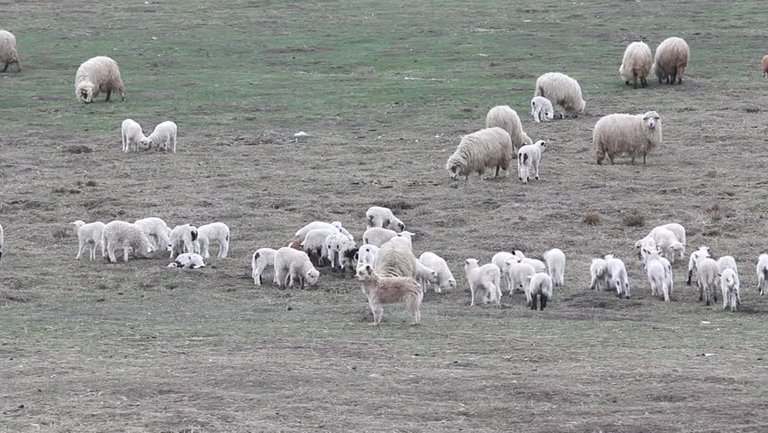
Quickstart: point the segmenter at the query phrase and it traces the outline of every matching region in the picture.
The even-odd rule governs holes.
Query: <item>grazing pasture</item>
[[[764,1],[719,2],[422,1],[275,2],[190,0],[101,2],[0,0],[0,27],[15,33],[24,70],[0,73],[0,221],[6,232],[0,268],[0,432],[457,432],[766,432],[768,377],[768,300],[755,292],[757,255],[766,247],[768,85],[759,62],[767,54]],[[276,289],[268,271],[260,288],[251,279],[250,256],[258,247],[278,247],[306,222],[340,220],[360,239],[370,205],[389,206],[413,233],[416,256],[427,249],[445,257],[459,285],[453,293],[425,295],[420,326],[412,326],[402,304],[386,305],[382,325],[376,328],[358,282],[323,270],[316,290]],[[77,259],[77,238],[71,221],[131,220],[159,216],[170,224],[224,222],[232,229],[229,255],[193,272],[167,268],[167,255],[116,263]],[[655,226],[676,221],[687,227],[687,254],[702,244],[737,259],[743,302],[736,313],[698,302],[694,288],[685,286],[687,261],[674,264],[675,293],[670,304],[652,296],[633,245]],[[529,137],[549,142],[541,163],[541,179],[522,185],[516,177],[451,181],[444,165],[463,135],[482,128],[488,108],[507,104],[517,111]],[[533,258],[556,246],[567,254],[565,280],[543,312],[526,309],[523,294],[504,294],[501,308],[472,306],[463,269],[467,257],[487,264],[496,251],[520,249]],[[628,156],[598,167],[591,146],[592,128],[601,115],[646,112],[661,114],[664,139],[643,164],[630,165]],[[625,46],[641,37],[653,49],[668,36],[684,37],[692,54],[681,85],[662,85],[652,76],[646,89],[625,85],[618,72]],[[583,116],[534,124],[529,104],[537,76],[557,70],[579,80],[587,106]],[[119,62],[127,100],[78,104],[74,92],[74,73],[83,60],[105,54]],[[165,119],[178,123],[177,152],[121,152],[120,125],[128,117],[140,122],[146,134]],[[590,258],[610,253],[626,261],[633,298],[588,291]]]

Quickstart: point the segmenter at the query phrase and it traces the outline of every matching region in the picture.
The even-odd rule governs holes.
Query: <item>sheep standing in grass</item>
[[[274,264],[275,274],[275,281],[279,288],[292,287],[298,281],[301,289],[304,289],[306,285],[314,286],[318,281],[320,274],[311,263],[307,254],[289,247],[281,247],[275,254]]]
[[[486,128],[499,127],[505,130],[510,136],[512,145],[517,149],[526,144],[532,144],[530,137],[523,131],[521,122],[517,112],[507,105],[492,107],[487,114],[485,124]]]
[[[757,289],[760,295],[764,295],[768,288],[768,254],[763,253],[759,255],[758,262],[756,267],[757,283]],[[0,251],[2,248],[2,229],[0,226]]]
[[[12,33],[5,30],[0,30],[0,64],[4,64],[3,68],[0,72],[6,72],[10,64],[16,64],[18,72],[21,72],[20,59],[18,52],[15,36]]]
[[[277,251],[271,248],[260,248],[255,251],[252,256],[251,266],[252,268],[252,276],[255,285],[260,286],[262,285],[262,280],[261,275],[269,266],[274,267],[275,256]]]
[[[525,291],[527,303],[533,311],[537,309],[544,310],[548,301],[553,297],[553,282],[550,276],[546,273],[537,273],[532,276],[528,277],[530,281]]]
[[[541,122],[546,122],[550,121],[554,119],[554,108],[551,101],[544,97],[540,96],[536,96],[531,99],[531,113],[534,118],[534,121],[538,123]]]
[[[546,265],[547,271],[556,287],[562,287],[564,282],[564,275],[566,259],[563,251],[557,248],[554,248],[547,251],[543,254],[543,258]]]
[[[471,297],[471,302],[470,306],[475,306],[475,301],[476,293],[483,293],[483,304],[490,302],[497,306],[500,306],[501,295],[500,282],[500,270],[497,265],[490,263],[479,267],[477,259],[467,259],[465,262],[465,275],[470,287]]]
[[[501,273],[500,282],[501,286],[507,290],[511,294],[512,287],[509,278],[508,272],[510,264],[506,262],[512,260],[513,264],[519,262],[519,261],[514,254],[507,252],[502,251],[498,252],[492,256],[491,263],[495,264],[500,269]]]
[[[481,177],[488,168],[495,169],[495,177],[499,175],[500,170],[508,171],[511,162],[515,155],[510,135],[504,129],[496,127],[481,130],[464,136],[454,153],[449,157],[446,166],[451,179],[456,179],[460,176],[464,176],[465,181],[472,172],[477,172]]]
[[[114,251],[119,248],[123,248],[123,254],[124,262],[128,261],[130,251],[135,255],[149,256],[154,250],[151,243],[146,235],[138,225],[122,221],[112,221],[104,226],[102,232],[102,243],[107,253],[110,262],[118,262]]]
[[[768,73],[768,55],[767,55],[762,58],[762,75],[764,79]]]
[[[571,113],[574,118],[578,113],[583,113],[585,109],[585,102],[582,96],[581,88],[576,80],[560,72],[549,72],[539,76],[536,82],[534,96],[541,96],[550,100],[552,104],[560,105],[566,113]]]
[[[698,249],[690,254],[689,262],[688,267],[688,275],[686,283],[688,286],[692,285],[692,279],[695,275],[697,282],[698,287],[698,264],[702,259],[710,257],[711,252],[709,247],[705,246],[700,246]]]
[[[437,276],[435,291],[437,293],[441,293],[451,291],[456,288],[456,281],[445,260],[436,254],[431,252],[425,252],[420,255],[418,259],[421,264],[427,268],[435,271]],[[429,284],[425,283],[422,288],[425,294],[429,287]]]
[[[420,324],[420,307],[424,294],[417,281],[409,277],[383,277],[376,273],[371,265],[366,264],[358,268],[356,275],[361,282],[361,290],[367,297],[373,316],[373,325],[379,326],[383,316],[383,305],[404,301],[407,310],[413,317],[415,326]]]
[[[331,264],[332,271],[336,271],[343,272],[349,266],[348,258],[356,252],[356,243],[340,232],[328,234],[325,241],[328,258]]]
[[[341,232],[347,236],[350,240],[354,240],[353,236],[347,229],[343,227],[341,222],[337,221],[330,223],[325,222],[321,221],[314,221],[307,224],[297,231],[294,236],[300,243],[304,241],[306,236],[309,231],[316,229],[334,229]]]
[[[647,154],[656,147],[662,144],[662,120],[656,111],[649,111],[642,115],[612,114],[600,118],[593,129],[593,145],[598,165],[602,163],[603,159],[607,156],[613,165],[615,156],[626,154],[631,155],[631,161],[633,165],[636,157],[642,153],[644,165]]]
[[[651,69],[651,73],[656,75],[660,83],[674,84],[677,78],[677,84],[681,84],[683,75],[688,63],[690,55],[690,50],[686,41],[678,37],[671,37],[664,40],[657,48],[655,54],[654,62]]]
[[[539,170],[542,154],[546,149],[546,143],[544,140],[540,140],[533,144],[522,146],[517,153],[518,173],[519,180],[526,184],[528,183],[532,170],[534,173],[535,179],[539,181]]]
[[[621,259],[616,258],[612,255],[606,255],[605,258],[607,272],[610,277],[610,284],[615,289],[618,296],[621,297],[630,298],[630,288],[625,265]]]
[[[716,290],[719,276],[718,272],[717,263],[713,258],[704,258],[698,262],[697,266],[698,270],[699,301],[705,301],[706,305],[710,305],[711,301],[717,302]]]
[[[505,269],[508,275],[508,280],[510,284],[509,294],[512,295],[514,291],[525,292],[527,287],[529,286],[530,277],[537,273],[536,269],[531,264],[519,261],[517,263],[514,259],[510,259],[506,263]]]
[[[363,243],[373,245],[379,247],[391,239],[397,236],[397,232],[392,230],[379,227],[373,227],[366,229],[362,237]]]
[[[338,233],[338,229],[334,228],[322,228],[311,230],[307,233],[301,245],[314,264],[320,267],[328,264],[328,251],[326,241],[329,235]]]
[[[740,290],[738,280],[738,276],[733,269],[728,268],[723,271],[720,276],[720,282],[723,301],[723,309],[730,307],[731,311],[737,311],[737,306],[740,302]]]
[[[685,245],[679,241],[676,235],[669,229],[660,226],[653,229],[649,235],[655,240],[656,250],[652,250],[654,253],[657,249],[661,256],[672,262],[676,261],[678,258],[683,259],[685,252]]]
[[[389,208],[377,206],[370,206],[366,212],[366,224],[368,228],[377,227],[389,229],[398,232],[402,232],[405,228],[405,224],[398,218],[397,218]]]
[[[742,302],[741,301],[740,296],[740,282],[738,274],[738,271],[735,259],[731,256],[725,255],[727,256],[721,256],[717,261],[718,272],[722,275],[725,270],[729,269],[733,271],[733,290],[732,292],[736,294],[738,303]],[[723,292],[724,302],[726,301],[725,296],[725,290],[721,287]],[[723,281],[721,278],[721,282]]]
[[[590,274],[591,278],[590,285],[590,289],[594,290],[603,291],[613,290],[610,283],[610,275],[608,272],[606,261],[602,258],[593,258],[590,268]]]
[[[96,260],[96,249],[98,246],[101,250],[102,256],[104,256],[104,246],[102,243],[102,234],[105,224],[99,221],[86,224],[83,220],[78,220],[71,223],[76,227],[78,239],[78,252],[75,258],[79,260],[87,247],[89,251],[90,260]],[[0,228],[0,238],[2,231]]]
[[[146,138],[139,123],[131,119],[127,119],[122,122],[121,131],[122,151],[127,153],[132,150],[137,152],[139,144]]]
[[[75,94],[79,102],[90,103],[102,92],[106,92],[106,96],[105,101],[109,101],[112,93],[113,92],[119,93],[124,101],[125,99],[125,90],[117,63],[111,58],[104,56],[98,56],[88,60],[80,65],[76,73],[75,82]]]
[[[632,80],[636,90],[638,79],[640,79],[642,88],[647,86],[647,78],[650,73],[653,61],[653,58],[650,47],[642,41],[637,41],[628,45],[624,53],[621,67],[619,69],[619,74],[628,86]]]
[[[215,241],[219,247],[217,257],[222,258],[226,258],[229,250],[230,236],[230,228],[224,223],[218,222],[208,224],[197,227],[198,235],[198,240],[200,247],[200,254],[206,259],[210,258],[209,248],[210,242]]]
[[[198,240],[198,233],[197,228],[189,224],[183,224],[185,225],[176,226],[172,229],[169,242],[170,246],[170,258],[173,259],[180,254],[197,252],[199,248]]]
[[[150,217],[148,218],[140,219],[135,221],[134,224],[138,225],[148,237],[153,245],[154,251],[168,251],[171,244],[170,238],[171,230],[168,226],[165,221],[157,217]]]
[[[155,150],[159,150],[161,144],[166,153],[170,147],[173,153],[176,153],[177,135],[177,124],[171,121],[164,121],[157,125],[149,136],[141,139],[141,144],[150,149],[154,143]]]
[[[648,279],[651,286],[651,293],[655,296],[662,296],[666,302],[670,302],[670,297],[673,293],[673,287],[672,270],[670,262],[665,258],[659,255],[658,252],[653,252],[648,258],[645,264],[645,268]]]

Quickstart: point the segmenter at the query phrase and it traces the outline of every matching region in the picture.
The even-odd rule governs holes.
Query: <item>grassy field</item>
[[[5,229],[5,252],[0,263],[0,432],[456,432],[764,432],[768,430],[767,300],[756,293],[754,269],[758,254],[766,247],[765,147],[768,82],[760,77],[759,60],[766,53],[764,1],[630,2],[331,1],[321,2],[225,1],[102,2],[0,1],[0,27],[16,34],[24,71],[0,73],[0,223]],[[256,288],[250,277],[250,256],[257,247],[277,247],[308,221],[340,220],[360,239],[366,209],[373,204],[391,207],[415,234],[414,252],[434,251],[447,259],[460,285],[454,293],[425,295],[422,326],[414,327],[400,304],[385,308],[385,321],[375,329],[358,283],[323,270],[315,290]],[[130,220],[160,216],[170,224],[225,222],[232,228],[231,257],[191,273],[167,268],[167,256],[116,263],[78,261],[72,220]],[[686,263],[675,263],[676,294],[669,305],[652,296],[633,245],[656,225],[676,221],[688,228],[688,251],[709,244],[715,256],[734,255],[741,273],[743,303],[735,314],[699,303],[693,289],[685,286]],[[526,133],[551,144],[542,161],[541,180],[522,186],[515,177],[451,182],[443,165],[463,135],[483,127],[487,109],[505,103],[520,113]],[[471,307],[462,262],[471,256],[487,263],[495,252],[517,248],[535,257],[555,246],[567,253],[566,283],[543,313],[527,310],[522,295],[504,295],[503,308]],[[663,117],[664,143],[649,156],[647,165],[595,165],[590,131],[600,116],[615,112],[639,113],[654,109]],[[673,34],[687,39],[693,54],[681,86],[660,85],[654,78],[646,90],[624,85],[617,73],[625,45],[641,37],[653,48]],[[587,103],[585,115],[545,124],[534,123],[528,111],[536,76],[557,69],[579,80]],[[127,100],[83,105],[75,101],[73,82],[78,64],[98,54],[117,59],[127,88]],[[120,153],[119,124],[130,116],[148,132],[161,120],[179,123],[178,153]],[[630,300],[588,290],[590,259],[611,252],[626,261],[633,295]],[[598,215],[596,226],[584,223],[590,214]],[[301,130],[310,135],[305,141],[292,139]]]

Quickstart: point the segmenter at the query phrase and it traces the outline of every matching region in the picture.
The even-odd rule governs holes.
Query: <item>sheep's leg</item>
[[[647,153],[645,150],[643,153],[643,163],[645,166],[646,162]],[[674,257],[673,260],[674,262]]]
[[[634,89],[637,89],[637,78],[638,78],[636,73],[634,74],[633,75],[633,81]]]
[[[83,252],[84,252],[85,242],[80,242],[79,245],[78,252],[76,256],[76,258],[78,261],[81,257]]]
[[[531,310],[537,310],[537,299],[538,295],[534,295],[531,300],[530,305]]]
[[[727,309],[728,308],[729,300],[729,296],[728,289],[725,285],[724,287],[721,283],[721,289],[723,304],[723,309]]]
[[[109,101],[111,96],[112,90],[110,89],[109,88],[106,92],[106,96],[105,101]]]
[[[471,284],[470,286],[471,298],[471,302],[470,306],[474,306],[475,304],[475,290],[473,286]]]
[[[545,309],[547,302],[548,298],[542,294],[541,296],[540,294],[540,307],[539,309],[543,311]]]
[[[128,262],[129,257],[129,253],[130,247],[128,246],[124,246],[123,248],[123,252],[124,262]]]
[[[537,160],[534,165],[535,167],[535,179],[538,180],[539,180],[539,174],[540,160]]]
[[[9,66],[9,63],[5,63],[5,65],[2,71],[0,71],[1,72],[6,72]]]

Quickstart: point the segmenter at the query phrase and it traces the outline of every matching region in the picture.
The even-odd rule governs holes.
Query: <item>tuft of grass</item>
[[[601,219],[600,215],[596,213],[592,213],[585,215],[585,216],[583,220],[587,225],[594,226],[600,223]]]
[[[52,235],[54,239],[63,239],[69,237],[69,234],[66,228],[56,228],[58,229],[54,229]]]
[[[628,227],[642,227],[645,225],[645,221],[644,216],[637,214],[633,215],[627,216],[623,218],[624,225]]]
[[[719,202],[715,202],[707,211],[710,217],[714,221],[719,221],[725,218],[730,218],[735,216],[735,211],[729,205],[723,204]]]

